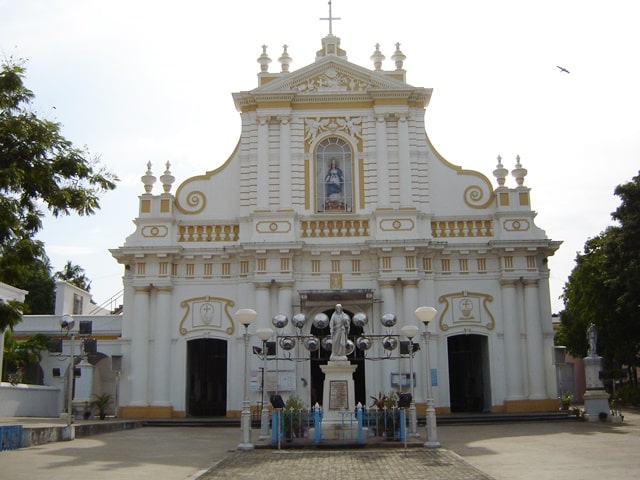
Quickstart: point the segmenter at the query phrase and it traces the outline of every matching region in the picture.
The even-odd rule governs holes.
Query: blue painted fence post
[[[314,408],[314,440],[317,445],[320,442],[322,434],[321,429],[321,407],[317,402]]]

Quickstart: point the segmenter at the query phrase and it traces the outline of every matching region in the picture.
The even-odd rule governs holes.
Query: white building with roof
[[[357,349],[349,356],[355,365],[355,400],[367,405],[377,393],[409,388],[409,356],[382,348],[381,336],[398,335],[403,324],[420,324],[412,312],[425,304],[439,310],[429,327],[428,345],[415,354],[415,396],[419,413],[425,409],[428,375],[438,412],[479,411],[506,412],[555,410],[557,406],[547,260],[560,246],[535,224],[525,170],[519,157],[510,172],[499,158],[494,174],[496,185],[482,172],[466,170],[445,160],[428,141],[424,118],[433,90],[408,84],[399,43],[391,58],[396,68],[382,70],[384,56],[376,45],[371,69],[349,62],[337,36],[324,37],[314,63],[291,72],[287,47],[278,59],[280,72],[269,72],[270,59],[266,46],[260,56],[257,88],[232,94],[243,128],[236,148],[221,167],[183,181],[173,192],[174,177],[168,164],[157,172],[150,163],[144,176],[135,231],[112,254],[124,267],[124,309],[120,345],[122,358],[119,397],[120,415],[131,417],[238,416],[242,408],[244,365],[243,329],[233,314],[240,308],[253,308],[259,315],[250,329],[253,347],[262,345],[254,334],[257,328],[271,327],[274,314],[303,314],[308,321],[298,329],[291,322],[276,333],[299,341],[290,351],[280,347],[267,363],[266,386],[268,393],[296,394],[308,405],[322,400],[323,376],[320,366],[329,359],[327,350],[308,351],[302,343],[313,336],[319,341],[329,333],[311,321],[320,313],[330,314],[339,302],[348,314],[365,313],[369,323],[350,328],[354,343],[364,336],[371,340],[370,350]],[[251,404],[261,401],[261,357],[250,355]],[[389,330],[379,322],[384,313],[396,314],[397,324]],[[429,355],[431,370],[427,376],[425,353]]]
[[[330,316],[337,302],[356,320],[352,325],[355,403],[370,404],[373,397],[393,391],[410,392],[410,369],[414,369],[414,398],[421,416],[431,394],[438,412],[516,412],[557,410],[557,394],[547,259],[561,246],[535,224],[525,169],[517,157],[510,172],[499,157],[494,174],[496,184],[481,172],[466,170],[445,160],[428,141],[424,118],[433,90],[408,84],[399,43],[391,57],[395,69],[382,70],[385,57],[377,45],[372,55],[373,69],[350,63],[338,37],[331,33],[322,40],[315,62],[292,72],[286,46],[278,60],[280,72],[269,72],[271,60],[265,46],[260,56],[257,88],[232,94],[243,128],[236,148],[221,167],[182,181],[175,190],[169,163],[154,174],[153,164],[147,164],[134,232],[111,254],[124,268],[123,314],[111,315],[96,308],[87,292],[58,287],[55,316],[26,316],[14,334],[46,333],[62,340],[62,352],[45,354],[41,363],[45,385],[58,387],[61,407],[67,404],[69,358],[72,354],[82,375],[74,379],[74,401],[84,402],[94,394],[113,394],[112,411],[126,417],[238,416],[242,410],[245,354],[244,329],[234,314],[240,308],[252,308],[259,315],[248,331],[258,354],[263,345],[254,333],[261,328],[275,328],[276,349],[266,358],[250,354],[250,403],[256,409],[265,394],[298,395],[307,406],[323,401],[323,366],[330,358],[329,329],[316,319],[323,314]],[[61,331],[60,320],[65,313],[92,324],[91,335]],[[401,327],[420,325],[420,347],[411,363]],[[426,331],[413,313],[420,306],[433,306],[438,312]],[[386,326],[380,322],[390,314],[397,319]],[[271,320],[277,315],[281,326],[276,329]],[[85,340],[97,341],[84,352]]]

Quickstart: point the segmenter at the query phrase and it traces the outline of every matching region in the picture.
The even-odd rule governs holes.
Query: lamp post
[[[425,329],[423,333],[425,344],[426,370],[427,376],[427,396],[426,401],[427,405],[426,412],[426,441],[423,447],[432,448],[440,447],[440,443],[437,439],[436,412],[434,406],[434,400],[432,395],[431,374],[429,354],[429,334],[428,327],[429,323],[437,315],[437,311],[434,307],[422,306],[417,308],[414,312],[416,316],[424,325]]]
[[[243,334],[245,353],[244,366],[244,385],[243,408],[241,414],[241,441],[237,447],[238,450],[247,451],[252,450],[255,448],[251,441],[251,422],[250,401],[248,395],[249,365],[249,342],[250,336],[248,332],[249,325],[256,319],[257,315],[256,311],[251,309],[239,309],[235,314],[237,319],[244,327],[244,334]]]
[[[414,370],[413,366],[414,348],[413,339],[419,332],[419,328],[415,325],[404,325],[401,329],[402,334],[406,336],[409,340],[410,364],[410,392],[411,398],[409,410],[409,421],[410,427],[409,436],[417,439],[420,435],[417,432],[417,417],[414,390]]]
[[[72,412],[73,408],[72,402],[73,398],[74,368],[74,334],[70,332],[74,326],[74,320],[72,316],[68,314],[62,316],[60,322],[60,326],[67,330],[67,334],[70,334],[70,358],[68,379],[67,392],[67,432],[71,441],[74,437],[71,426],[73,414]]]
[[[271,328],[263,328],[256,330],[257,336],[262,340],[263,344],[262,352],[263,356],[262,383],[262,400],[261,423],[261,432],[259,438],[261,440],[269,439],[269,413],[265,396],[266,387],[265,376],[266,378],[267,358],[267,340],[273,336],[274,332]]]

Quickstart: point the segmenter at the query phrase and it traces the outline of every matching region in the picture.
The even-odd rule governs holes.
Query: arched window
[[[330,213],[351,213],[353,208],[352,152],[349,145],[342,139],[335,137],[330,137],[320,142],[316,150],[316,211]]]

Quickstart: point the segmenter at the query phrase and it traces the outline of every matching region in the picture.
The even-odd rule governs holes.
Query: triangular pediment
[[[383,72],[372,71],[349,62],[339,57],[325,57],[317,62],[285,75],[253,90],[253,94],[285,93],[306,94],[349,93],[365,93],[373,91],[388,90],[404,90],[411,91],[415,88],[401,81],[389,77]]]

